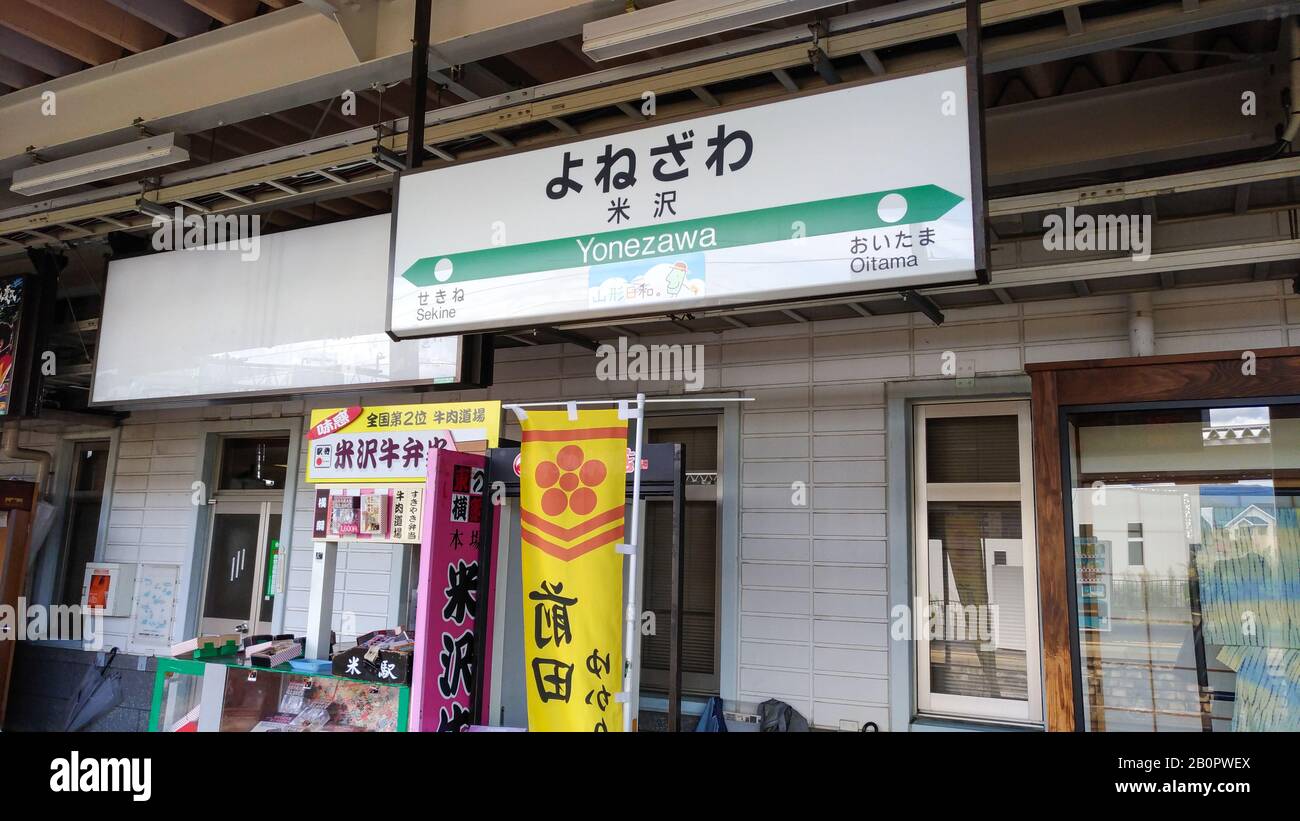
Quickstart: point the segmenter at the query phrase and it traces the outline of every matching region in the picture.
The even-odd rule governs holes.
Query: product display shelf
[[[360,682],[328,674],[297,671],[286,664],[271,668],[253,667],[233,657],[208,659],[158,658],[149,721],[150,732],[201,731],[238,732],[263,731],[282,732],[299,731],[304,723],[312,730],[340,732],[407,731],[410,702],[409,685],[377,682]]]

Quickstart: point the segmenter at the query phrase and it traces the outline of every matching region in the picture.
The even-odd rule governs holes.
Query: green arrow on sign
[[[962,197],[933,184],[801,203],[628,229],[420,258],[401,275],[417,287],[604,264],[763,243],[937,220],[962,201]],[[887,197],[895,197],[885,204],[887,211],[902,209],[901,215],[889,214],[894,219],[881,218],[881,203]],[[435,273],[435,267],[444,275],[440,279]]]

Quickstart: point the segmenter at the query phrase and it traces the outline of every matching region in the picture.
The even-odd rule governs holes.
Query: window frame
[[[292,435],[281,429],[275,430],[238,430],[219,433],[210,486],[209,498],[223,497],[229,499],[282,499],[290,482],[290,476],[298,467],[294,465]],[[221,488],[223,472],[230,457],[228,449],[232,442],[245,441],[278,440],[285,439],[288,445],[284,486],[277,488]]]
[[[1027,701],[1019,701],[935,693],[930,689],[929,634],[915,634],[915,700],[917,716],[946,717],[1041,726],[1044,720],[1040,612],[1038,586],[1038,554],[1032,445],[1033,433],[1029,400],[997,400],[993,401],[919,402],[912,405],[913,452],[912,456],[911,559],[913,606],[929,607],[928,503],[932,501],[1015,502],[1020,503],[1025,607]],[[926,424],[929,419],[984,416],[1013,416],[1017,418],[1019,478],[1018,482],[952,483],[927,483]],[[921,620],[912,613],[912,629]]]
[[[98,562],[103,543],[100,525],[104,518],[105,509],[111,507],[110,489],[110,475],[114,468],[114,442],[109,435],[71,440],[65,449],[68,459],[67,474],[62,484],[60,498],[60,515],[56,531],[53,527],[50,536],[56,538],[57,552],[53,564],[50,590],[48,596],[50,605],[55,606],[66,603],[65,598],[69,592],[66,586],[73,523],[73,504],[92,491],[76,491],[75,485],[79,478],[82,464],[78,457],[79,452],[99,443],[104,445],[105,474],[103,486],[99,489],[99,507],[96,518],[96,539],[87,563]],[[77,593],[74,604],[80,604],[81,583],[76,583]]]
[[[720,411],[704,410],[680,413],[669,413],[646,419],[646,442],[650,441],[650,430],[711,427],[715,429],[717,447],[716,452],[717,479],[713,485],[687,486],[684,490],[684,502],[712,502],[716,504],[715,531],[714,596],[714,673],[710,675],[682,671],[682,696],[696,697],[720,692],[724,678],[722,666],[724,657],[723,562],[724,495],[723,491],[724,463],[724,417]],[[642,667],[641,688],[643,692],[658,695],[668,693],[667,670]],[[672,499],[646,499],[644,504],[671,504]],[[639,605],[642,612],[646,609],[644,599],[645,593],[643,580]],[[665,622],[657,624],[657,630],[669,631],[672,626]],[[639,639],[638,646],[645,640]],[[649,564],[643,563],[643,570]]]
[[[1051,500],[1060,505],[1060,531],[1044,533],[1044,540],[1059,534],[1066,571],[1065,578],[1069,670],[1058,672],[1057,676],[1069,675],[1069,713],[1056,718],[1060,726],[1048,726],[1052,730],[1095,733],[1107,731],[1089,727],[1084,687],[1086,661],[1083,657],[1076,575],[1077,558],[1074,534],[1077,528],[1092,525],[1077,522],[1072,494],[1075,489],[1072,472],[1077,462],[1074,418],[1079,416],[1112,412],[1153,412],[1175,410],[1196,410],[1208,414],[1208,410],[1247,407],[1269,407],[1288,406],[1300,408],[1300,394],[1249,393],[1236,385],[1229,385],[1231,397],[1154,399],[1137,396],[1131,401],[1078,401],[1065,404],[1054,394],[1052,408],[1056,423],[1055,440],[1061,484]],[[1174,365],[1188,363],[1199,367],[1223,355],[1220,351],[1202,354],[1161,356],[1115,362],[1143,368],[1143,382],[1163,386],[1167,383],[1151,379],[1150,373],[1160,374],[1162,361]],[[1280,379],[1291,380],[1300,370],[1288,363],[1279,366],[1282,376],[1270,372],[1262,384],[1266,390]],[[1300,352],[1300,347],[1255,351],[1261,362],[1273,363],[1278,353]],[[1105,380],[1088,381],[1089,388],[1107,390]],[[1106,364],[1092,366],[1095,372],[1105,373]],[[1133,392],[1118,379],[1119,390]],[[1042,370],[1055,374],[1053,362]],[[1237,360],[1233,358],[1232,368],[1235,373]],[[1060,680],[1046,684],[1060,686]],[[1257,375],[1244,377],[1255,381]]]
[[[62,434],[50,451],[53,462],[47,485],[48,501],[56,506],[56,514],[41,545],[32,544],[31,550],[37,551],[30,573],[29,602],[49,606],[58,603],[54,601],[65,566],[64,537],[68,521],[67,502],[72,479],[72,464],[75,460],[77,449],[89,441],[109,440],[107,469],[92,561],[103,561],[108,531],[116,475],[121,427],[103,426]],[[40,643],[48,646],[82,649],[82,641],[46,639]]]

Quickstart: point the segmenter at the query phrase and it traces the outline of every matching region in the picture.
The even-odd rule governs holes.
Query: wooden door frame
[[[1078,731],[1078,694],[1075,688],[1077,658],[1072,640],[1069,554],[1065,529],[1065,469],[1062,439],[1063,411],[1094,405],[1284,397],[1300,395],[1300,347],[1029,364],[1025,369],[1031,379],[1031,410],[1039,559],[1040,627],[1043,642],[1044,696],[1047,730]]]
[[[19,607],[19,600],[25,593],[28,554],[30,547],[31,525],[36,502],[37,485],[33,482],[17,480],[0,480],[0,510],[6,511],[5,524],[0,527],[0,603],[14,608],[17,634],[0,638],[0,728],[4,724],[8,695],[17,643],[20,639],[26,619],[26,609]]]

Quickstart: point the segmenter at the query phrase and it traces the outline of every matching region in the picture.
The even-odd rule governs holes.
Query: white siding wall
[[[122,427],[112,493],[106,542],[96,559],[102,561],[128,563],[175,564],[181,566],[180,589],[186,589],[189,582],[188,565],[194,542],[195,514],[191,486],[197,476],[203,442],[200,424],[197,420],[145,422],[132,417]],[[105,646],[116,645],[125,650],[131,627],[130,617],[105,619]]]
[[[344,641],[364,633],[393,626],[389,622],[389,586],[394,545],[388,544],[342,543],[338,547],[332,628]],[[305,469],[300,469],[292,539],[289,577],[286,581],[286,599],[285,630],[302,635],[306,631],[310,586],[314,486],[306,484]]]
[[[706,391],[735,392],[758,399],[743,409],[741,429],[738,623],[736,679],[740,701],[753,703],[775,696],[789,702],[821,727],[871,720],[888,729],[888,630],[884,382],[938,377],[946,349],[975,362],[977,376],[1019,373],[1026,362],[1128,356],[1127,297],[1097,297],[947,311],[946,325],[937,328],[918,315],[866,318],[645,339],[649,343],[698,343],[706,346]],[[188,493],[201,441],[198,419],[303,414],[301,401],[134,414],[124,427],[106,558],[117,561],[188,561],[193,525]],[[1300,300],[1279,282],[1161,292],[1154,296],[1157,354],[1300,345]],[[365,394],[364,403],[496,399],[519,401],[628,396],[636,386],[596,380],[592,354],[570,345],[498,351],[495,386],[462,394]],[[389,608],[389,550],[355,546],[339,553],[335,629],[346,635],[383,626]],[[286,628],[301,631],[305,622],[310,540],[310,488],[300,484],[287,599]],[[796,482],[807,483],[807,506],[791,503]],[[350,403],[335,399],[312,398],[306,407]]]

